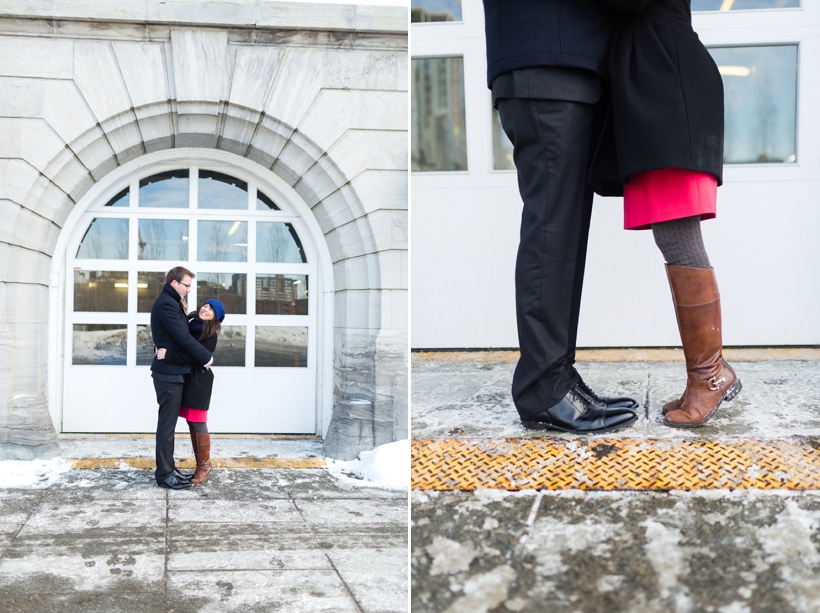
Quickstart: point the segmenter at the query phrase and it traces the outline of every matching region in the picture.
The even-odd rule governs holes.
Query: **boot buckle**
[[[709,378],[710,390],[715,391],[719,390],[722,384],[725,383],[725,377],[720,377],[719,379],[716,377]]]

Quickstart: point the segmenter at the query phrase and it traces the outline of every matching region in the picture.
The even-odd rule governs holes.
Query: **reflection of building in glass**
[[[127,312],[128,276],[127,272],[96,271],[74,270],[74,310],[80,312]]]
[[[308,315],[307,292],[307,275],[258,275],[256,279],[256,314],[279,314]]]
[[[434,22],[441,22],[462,21],[462,11],[461,0],[413,0],[411,7],[411,22],[415,23]]]
[[[413,74],[412,91],[412,171],[454,171],[467,170],[463,61],[462,57],[412,59]]]
[[[411,22],[439,22],[456,21],[451,11],[435,11],[431,12],[423,7],[412,7],[411,12]]]
[[[247,278],[247,273],[226,274],[204,273],[197,276],[198,302],[201,306],[207,299],[218,299],[224,303],[226,313],[241,314],[246,314]]]

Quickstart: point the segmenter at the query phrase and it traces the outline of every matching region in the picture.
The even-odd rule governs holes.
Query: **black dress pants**
[[[159,406],[156,436],[156,466],[155,477],[158,482],[164,481],[172,474],[174,467],[174,435],[180,409],[184,386],[184,382],[172,382],[155,379],[153,381]]]
[[[596,105],[560,100],[505,98],[497,100],[502,126],[513,145],[520,193],[524,204],[515,275],[517,323],[521,356],[514,374],[512,389],[513,400],[521,416],[530,417],[558,403],[580,378],[574,367],[577,332],[593,194],[586,183],[592,140]]]

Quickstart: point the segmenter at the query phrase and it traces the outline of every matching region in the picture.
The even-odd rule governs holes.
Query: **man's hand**
[[[211,359],[203,366],[206,370],[210,370],[210,367],[213,363],[213,357],[211,357]]]
[[[156,352],[157,359],[162,360],[165,358],[166,350],[165,348],[155,348],[155,354]]]

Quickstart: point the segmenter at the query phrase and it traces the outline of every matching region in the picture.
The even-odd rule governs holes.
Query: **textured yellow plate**
[[[326,465],[324,459],[312,458],[298,458],[294,459],[278,458],[237,458],[215,459],[211,458],[213,468],[278,468],[311,469],[322,468]],[[101,458],[69,459],[75,469],[115,469],[125,465],[131,468],[148,469],[155,469],[155,459],[144,457],[134,457],[132,458]],[[194,458],[188,458],[177,461],[176,466],[180,468],[191,469],[195,468]]]
[[[811,490],[820,488],[820,444],[815,440],[785,441],[781,440],[685,441],[616,439],[581,441],[576,440],[520,439],[493,440],[461,439],[457,440],[417,440],[412,442],[412,488],[419,490],[473,490],[479,488],[495,488],[509,490],[535,489],[630,490],[770,489]]]

